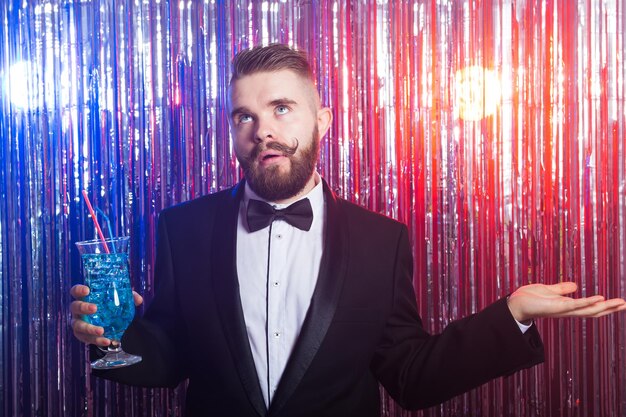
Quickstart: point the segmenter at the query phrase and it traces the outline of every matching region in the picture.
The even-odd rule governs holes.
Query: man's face
[[[313,174],[318,156],[320,135],[319,135],[317,103],[313,84],[289,70],[282,70],[275,72],[261,72],[239,78],[231,86],[231,123],[235,152],[250,187],[262,198],[277,202],[287,200],[309,187],[313,181]]]

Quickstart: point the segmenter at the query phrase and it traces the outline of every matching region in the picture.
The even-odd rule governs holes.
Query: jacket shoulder
[[[161,217],[182,217],[193,216],[197,213],[207,213],[221,205],[235,200],[235,196],[238,186],[233,186],[226,189],[176,204],[162,210],[160,214]]]
[[[367,225],[379,225],[384,228],[398,229],[406,229],[406,225],[403,223],[384,214],[376,212],[352,202],[339,197],[335,197],[337,204],[346,215],[346,218],[349,223],[361,224],[365,227]]]

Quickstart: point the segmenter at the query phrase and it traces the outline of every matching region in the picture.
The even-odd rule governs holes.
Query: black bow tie
[[[311,205],[309,200],[305,198],[294,203],[284,209],[276,209],[266,202],[252,199],[248,200],[247,213],[248,228],[251,233],[262,229],[270,225],[274,220],[281,219],[287,222],[293,226],[306,231],[310,229],[313,219],[313,214]]]

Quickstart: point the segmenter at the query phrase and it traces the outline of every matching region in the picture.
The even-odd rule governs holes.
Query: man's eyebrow
[[[287,105],[294,105],[298,103],[295,100],[287,98],[279,98],[271,101],[268,104],[272,106]]]
[[[299,104],[295,100],[287,98],[279,98],[272,100],[267,103],[268,106],[293,105]],[[236,108],[231,111],[230,116],[233,120],[238,114],[250,114],[251,112],[246,106],[241,106]]]
[[[250,113],[249,109],[243,105],[232,110],[230,114],[230,115],[233,120],[235,116],[241,114],[245,114]]]

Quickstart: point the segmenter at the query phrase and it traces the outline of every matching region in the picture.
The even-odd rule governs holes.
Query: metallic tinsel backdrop
[[[89,377],[83,346],[73,339],[69,326],[69,287],[80,280],[79,259],[73,243],[95,235],[79,192],[85,187],[94,203],[110,216],[115,232],[131,234],[133,286],[151,299],[156,217],[162,208],[233,184],[240,176],[229,138],[225,99],[232,54],[249,45],[279,41],[299,46],[311,55],[324,102],[335,110],[334,125],[322,145],[320,171],[340,195],[407,223],[412,233],[416,266],[415,288],[426,327],[436,332],[452,319],[472,313],[524,283],[576,280],[584,293],[626,297],[626,135],[625,78],[626,6],[623,0],[417,0],[387,2],[370,0],[204,0],[0,0],[0,307],[0,415],[9,416],[180,416],[185,391],[127,388]],[[417,416],[626,416],[626,316],[597,320],[540,321],[547,349],[546,364],[485,386]],[[385,397],[384,416],[408,416]]]

